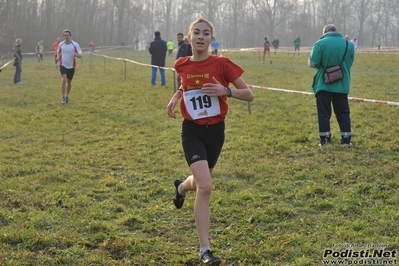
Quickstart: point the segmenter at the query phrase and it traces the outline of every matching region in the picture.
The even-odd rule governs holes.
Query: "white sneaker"
[[[17,85],[21,85],[25,84],[21,81],[20,81],[15,84]]]

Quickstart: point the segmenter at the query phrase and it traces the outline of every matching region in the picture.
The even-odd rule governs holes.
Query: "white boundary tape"
[[[348,97],[349,100],[357,101],[362,102],[366,102],[382,104],[389,105],[399,106],[399,102],[386,101],[380,100],[368,99],[364,98],[352,97]],[[248,85],[248,87],[253,88],[269,90],[287,92],[300,94],[313,95],[315,94],[311,92],[309,92],[300,91],[283,89],[267,87],[254,85]]]
[[[175,71],[175,69],[173,68],[165,67],[161,67],[154,65],[146,64],[135,61],[129,59],[123,58],[118,58],[107,56],[102,54],[98,54],[90,52],[87,52],[90,54],[94,56],[99,56],[105,58],[112,59],[116,60],[130,62],[139,65],[144,66],[155,67],[165,69],[169,69]]]
[[[3,65],[3,66],[0,67],[0,71],[1,73],[2,69],[15,60],[13,59],[11,60]]]
[[[278,91],[293,93],[300,94],[310,95],[314,95],[314,93],[294,90],[276,88],[254,85],[248,85],[249,88],[254,88],[267,90]],[[175,71],[175,69],[173,68],[164,67],[160,67],[154,65],[146,64],[131,60],[124,58],[116,58],[108,56],[102,54],[98,54],[90,52],[87,52],[90,54],[94,56],[100,56],[106,58],[122,61],[125,61],[144,66],[158,67],[158,68],[169,69]],[[366,102],[382,104],[389,105],[399,106],[399,102],[386,101],[382,100],[369,99],[356,97],[348,97],[349,100],[357,101],[362,102]],[[0,67],[0,71],[9,64],[15,60],[13,59],[8,62],[2,66]],[[108,50],[112,50],[116,48],[113,47]],[[249,108],[249,112],[250,114],[250,110]],[[119,48],[121,47],[116,47]]]

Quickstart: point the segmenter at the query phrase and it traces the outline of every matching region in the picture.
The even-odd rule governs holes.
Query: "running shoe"
[[[218,257],[214,256],[210,250],[207,250],[201,257],[200,261],[200,265],[220,265],[221,263],[221,259]]]
[[[177,209],[183,208],[182,207],[184,202],[185,196],[180,195],[178,191],[178,186],[182,183],[181,179],[175,179],[174,184],[176,192],[175,199],[174,197],[173,202]]]

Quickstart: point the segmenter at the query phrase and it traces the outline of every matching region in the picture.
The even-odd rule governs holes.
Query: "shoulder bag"
[[[324,79],[324,83],[327,84],[335,82],[340,80],[343,79],[344,75],[342,64],[345,59],[346,54],[348,49],[348,42],[346,39],[346,47],[345,52],[343,56],[341,64],[338,64],[330,66],[326,68],[323,68],[322,64],[321,66],[324,71],[324,76],[323,74]]]

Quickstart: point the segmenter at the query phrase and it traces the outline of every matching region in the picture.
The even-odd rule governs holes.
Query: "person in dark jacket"
[[[323,29],[323,35],[314,45],[308,61],[309,67],[315,68],[315,73],[312,86],[316,99],[316,103],[317,109],[320,141],[319,146],[323,146],[331,142],[331,135],[330,120],[332,113],[331,105],[333,106],[334,112],[340,128],[341,140],[342,145],[348,147],[352,146],[351,139],[351,127],[350,110],[348,102],[348,95],[350,91],[351,70],[355,57],[355,49],[352,43],[346,40],[333,24],[328,24]],[[324,77],[325,76],[324,69],[337,64],[341,65],[343,70],[343,78],[331,83],[325,82]]]
[[[177,58],[188,56],[188,46],[184,39],[184,35],[182,33],[178,33],[177,36],[178,46],[178,50],[176,55],[176,59],[179,59]],[[181,81],[180,76],[177,76],[177,81],[178,89],[181,85]]]
[[[161,85],[164,86],[166,85],[165,68],[164,70],[167,51],[167,42],[161,39],[161,35],[159,31],[157,31],[153,34],[155,35],[154,41],[151,42],[149,48],[149,52],[151,55],[152,74],[151,83],[152,85],[156,85],[156,78],[157,70],[159,67],[161,78]]]
[[[20,48],[22,43],[22,39],[18,38],[19,39],[16,39],[13,49],[14,61],[14,66],[16,67],[16,71],[14,77],[14,84],[18,85],[22,85],[24,83],[21,81],[22,65],[22,55],[21,50]]]
[[[272,41],[272,45],[274,49],[274,53],[275,55],[279,47],[279,40],[277,36],[276,36],[274,40]]]
[[[187,36],[186,37],[185,35],[184,40],[187,45],[187,56],[191,56],[193,55],[192,50],[192,46]]]

